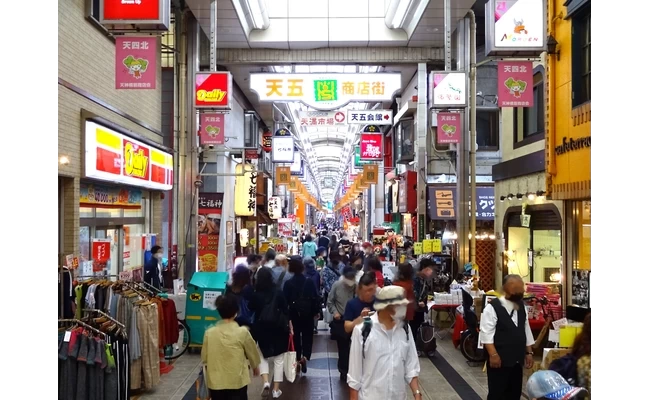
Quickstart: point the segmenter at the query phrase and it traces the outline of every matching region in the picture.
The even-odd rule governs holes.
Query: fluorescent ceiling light
[[[425,11],[430,1],[431,0],[392,0],[389,5],[385,17],[385,23],[388,28],[393,29],[404,29],[410,37]]]

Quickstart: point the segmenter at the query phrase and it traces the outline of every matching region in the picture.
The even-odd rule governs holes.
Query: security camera
[[[203,182],[200,180],[195,180],[194,183],[195,187],[200,188],[203,186]]]

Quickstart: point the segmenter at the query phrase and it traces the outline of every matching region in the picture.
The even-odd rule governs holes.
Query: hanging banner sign
[[[115,63],[115,89],[156,89],[156,79],[158,55],[158,50],[157,37],[146,37],[142,36],[134,37],[117,36],[115,46],[116,50]]]
[[[110,30],[117,25],[121,26],[130,25],[130,29],[167,31],[170,25],[170,12],[171,2],[163,0],[99,0],[99,22]]]
[[[347,110],[347,118],[348,124],[364,124],[371,123],[377,125],[393,125],[393,110]]]
[[[282,202],[280,198],[281,197],[269,197],[268,204],[268,213],[270,217],[270,218],[275,220],[281,218],[282,214]]]
[[[498,75],[497,79],[498,85],[498,107],[534,107],[533,82],[533,63],[524,61],[506,61],[498,61]]]
[[[241,176],[236,176],[235,185],[235,216],[256,216],[257,196],[257,174],[251,164],[237,164],[236,169],[236,175],[243,175]]]
[[[360,156],[361,160],[378,161],[382,160],[382,151],[383,135],[379,134],[367,133],[361,133],[360,138]]]
[[[462,135],[462,113],[437,113],[437,142],[441,144],[450,143],[460,143]]]
[[[546,0],[489,0],[485,6],[486,26],[485,30],[486,56],[509,55],[533,55],[538,56],[546,50],[547,26]]]
[[[272,139],[272,151],[271,156],[273,163],[294,163],[294,139],[289,130],[283,128],[276,131],[276,132]]]
[[[430,86],[432,90],[431,98],[433,103],[433,108],[444,108],[455,107],[460,108],[466,106],[467,100],[467,80],[465,72],[432,72]]]
[[[373,184],[377,184],[378,180],[378,164],[371,164],[367,165],[363,165],[363,174],[364,178],[368,183]]]
[[[107,239],[93,239],[92,246],[93,272],[100,272],[107,268],[108,261],[111,259],[111,240]]]
[[[373,161],[361,160],[361,153],[360,146],[355,146],[354,161],[354,167],[358,169],[362,168],[364,164],[365,165],[370,163]]]
[[[173,155],[145,144],[94,122],[86,121],[85,126],[85,140],[84,177],[115,183],[119,183],[156,190],[171,190],[173,183]]]
[[[400,73],[378,73],[356,74],[333,73],[296,74],[274,73],[251,73],[250,78],[250,89],[257,93],[261,102],[287,101],[300,101],[317,110],[333,110],[341,107],[353,101],[366,102],[377,102],[390,101],[395,93],[402,89]]]
[[[201,113],[200,118],[199,133],[201,145],[217,145],[224,144],[225,126],[225,115],[217,113]]]
[[[275,177],[277,185],[289,185],[290,182],[291,172],[289,167],[283,167],[277,166],[279,167],[276,167]]]
[[[303,126],[324,126],[322,127],[345,125],[346,123],[346,116],[344,112],[340,111],[309,111],[305,112],[301,111],[299,114],[300,125]]]
[[[142,207],[142,191],[139,189],[115,186],[105,186],[93,184],[80,183],[80,195],[79,204],[83,207],[108,208],[139,209]]]
[[[195,107],[198,109],[219,109],[228,111],[232,109],[232,75],[228,72],[196,72],[195,77]]]

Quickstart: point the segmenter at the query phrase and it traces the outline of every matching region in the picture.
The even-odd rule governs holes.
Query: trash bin
[[[190,331],[191,340],[190,347],[196,347],[201,346],[206,329],[217,322],[220,318],[216,309],[215,302],[217,297],[225,292],[228,276],[228,272],[196,272],[193,275],[187,289],[186,312],[185,319]]]

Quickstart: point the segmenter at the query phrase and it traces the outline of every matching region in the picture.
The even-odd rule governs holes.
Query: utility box
[[[225,291],[228,278],[228,272],[197,272],[192,275],[191,280],[187,288],[186,309],[186,314],[185,319],[189,328],[191,340],[189,346],[194,347],[201,346],[205,332],[209,326],[213,325],[221,319],[216,309],[215,302],[218,296],[222,295]]]

